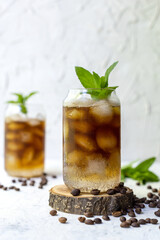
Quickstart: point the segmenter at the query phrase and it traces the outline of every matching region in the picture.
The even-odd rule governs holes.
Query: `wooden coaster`
[[[93,213],[93,215],[99,215],[112,214],[112,212],[133,207],[133,192],[131,189],[127,188],[127,190],[126,194],[116,193],[118,194],[110,195],[104,193],[97,195],[87,194],[85,193],[78,196],[72,196],[69,189],[64,185],[57,185],[50,189],[49,204],[50,206],[56,210],[59,211],[67,213],[83,215],[84,213],[89,211]]]

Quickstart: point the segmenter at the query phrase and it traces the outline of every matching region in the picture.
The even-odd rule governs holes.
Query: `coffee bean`
[[[90,225],[94,225],[94,221],[90,219],[86,219],[85,222],[85,224]]]
[[[140,182],[137,182],[136,185],[139,186],[141,185]]]
[[[91,192],[91,194],[95,195],[99,195],[100,191],[101,190],[95,189],[94,188]]]
[[[24,182],[20,185],[23,186],[27,186],[27,184],[28,183]]]
[[[32,180],[29,185],[32,186],[36,185],[35,184]]]
[[[121,210],[122,214],[123,215],[127,215],[127,211],[125,210]]]
[[[14,179],[13,178],[12,183],[16,183],[16,180]]]
[[[68,218],[62,217],[61,217],[58,219],[60,223],[66,223],[67,219]]]
[[[20,191],[20,188],[16,188],[15,186],[15,191]]]
[[[157,208],[160,208],[160,202],[157,203]]]
[[[147,218],[145,219],[146,223],[151,223],[151,219],[149,218]]]
[[[120,182],[118,186],[118,187],[122,188],[120,187],[124,187],[124,182]]]
[[[130,225],[133,227],[140,227],[140,224],[138,222],[134,222]]]
[[[83,214],[88,218],[89,218],[93,217],[93,213],[91,212],[87,212]]]
[[[0,184],[0,188],[3,188],[3,185]]]
[[[154,200],[158,200],[160,198],[156,195],[155,195],[151,198]]]
[[[147,189],[152,189],[152,187],[153,186],[149,185],[148,184]]]
[[[118,217],[122,216],[122,212],[120,211],[116,211],[112,213],[112,216],[117,217]]]
[[[153,197],[153,193],[150,192],[147,194],[148,198],[152,198]]]
[[[120,217],[120,221],[122,222],[125,222],[126,220],[126,218],[124,217]]]
[[[18,182],[22,182],[23,180],[22,179],[18,179]]]
[[[114,195],[115,194],[115,190],[113,189],[109,189],[105,192],[109,195]]]
[[[57,211],[55,210],[51,210],[50,213],[51,216],[53,216],[57,215]]]
[[[43,185],[39,185],[38,187],[39,189],[43,189]]]
[[[127,210],[128,214],[129,212],[133,212],[133,208],[128,208]]]
[[[121,189],[120,190],[121,195],[122,194],[126,194],[126,190],[127,189],[123,188]]]
[[[133,217],[129,219],[131,222],[131,223],[139,221],[135,218]]]
[[[151,224],[157,224],[158,222],[158,220],[156,219],[152,219],[150,220]]]
[[[9,189],[14,189],[16,187],[14,186],[10,186]]]
[[[7,187],[3,187],[3,190],[6,191],[9,189]]]
[[[142,203],[136,203],[136,207],[145,208],[145,205]]]
[[[110,220],[109,216],[107,215],[103,215],[102,218],[103,220],[108,221]]]
[[[142,212],[141,209],[142,208],[136,208],[135,211],[138,215],[139,214]]]
[[[135,217],[135,215],[134,211],[132,211],[128,213],[128,216],[133,217]]]
[[[130,226],[131,225],[127,222],[122,222],[120,225],[120,227],[125,228],[129,228]]]
[[[47,176],[47,172],[46,174],[45,172],[41,175],[46,176]]]
[[[145,203],[145,204],[149,204],[150,202],[150,200],[146,200]]]
[[[137,222],[141,225],[147,224],[145,223],[147,222],[143,219],[141,219]]]
[[[158,192],[158,189],[154,188],[153,187],[152,192]]]
[[[129,218],[126,222],[127,222],[130,226],[132,222]]]
[[[87,219],[84,217],[79,217],[78,219],[81,223],[85,223],[83,222]]]
[[[57,178],[57,176],[56,175],[52,175],[52,178]]]
[[[155,212],[153,213],[158,217],[160,217],[160,210],[159,210]]]
[[[102,222],[103,221],[99,218],[95,218],[94,221],[96,224],[101,224]]]
[[[80,194],[80,190],[78,189],[73,189],[71,192],[72,195],[75,196],[79,196]]]
[[[145,203],[146,199],[146,197],[142,197],[144,198],[139,198],[135,199],[135,202],[138,203]]]
[[[150,202],[149,205],[150,208],[155,208],[157,204],[156,202]]]

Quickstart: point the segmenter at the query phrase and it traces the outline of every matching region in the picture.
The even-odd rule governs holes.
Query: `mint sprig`
[[[143,161],[138,165],[135,167],[133,167],[133,164],[137,161],[134,161],[127,165],[121,168],[121,179],[124,180],[127,178],[130,178],[138,181],[144,184],[148,182],[155,182],[159,181],[159,177],[155,174],[149,170],[149,169],[154,162],[155,162],[156,158],[154,157],[147,159]]]
[[[37,94],[36,90],[35,92],[31,92],[31,93],[25,96],[19,93],[11,93],[17,97],[17,100],[12,100],[6,102],[9,104],[15,104],[19,106],[21,111],[23,114],[27,114],[28,110],[27,111],[26,103],[30,97],[36,94]]]
[[[75,69],[77,75],[80,81],[84,88],[88,89],[87,92],[87,93],[91,95],[92,98],[99,99],[103,99],[108,98],[111,94],[118,86],[110,87],[108,85],[109,76],[112,71],[116,66],[118,64],[118,60],[117,62],[115,62],[106,70],[105,75],[100,77],[98,74],[93,71],[92,73],[82,67],[76,66]]]

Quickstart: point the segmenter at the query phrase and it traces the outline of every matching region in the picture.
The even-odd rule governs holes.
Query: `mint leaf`
[[[75,69],[77,75],[82,85],[86,88],[98,88],[101,86],[99,86],[97,81],[89,71],[81,67],[76,66]]]
[[[118,60],[117,62],[115,62],[106,70],[105,75],[105,84],[104,82],[105,87],[108,87],[108,79],[111,72],[116,66],[118,64]]]
[[[98,74],[93,71],[93,74],[91,73],[87,70],[81,67],[76,66],[75,69],[77,75],[83,87],[87,89],[87,93],[91,95],[92,98],[97,99],[107,99],[111,94],[118,86],[110,87],[108,87],[108,79],[109,75],[118,63],[119,62],[115,62],[106,70],[105,75],[100,77]]]
[[[28,95],[24,96],[22,94],[18,93],[13,93],[13,95],[17,96],[17,100],[16,101],[12,100],[6,102],[9,104],[9,103],[13,104],[17,104],[20,108],[20,109],[23,114],[27,114],[28,110],[27,111],[26,103],[29,98],[37,93],[38,92],[32,92]]]
[[[135,170],[140,171],[147,171],[151,165],[155,162],[156,158],[155,157],[151,157],[153,158],[150,158],[140,163],[135,169]]]

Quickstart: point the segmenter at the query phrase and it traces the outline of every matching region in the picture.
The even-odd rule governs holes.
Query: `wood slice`
[[[133,207],[133,192],[131,189],[127,188],[127,190],[126,194],[116,193],[118,194],[110,195],[104,193],[97,195],[96,196],[91,194],[81,194],[78,196],[72,196],[69,189],[64,185],[55,185],[50,191],[49,201],[49,205],[56,210],[59,211],[67,213],[83,215],[84,213],[89,211],[96,215],[112,214],[112,212],[122,210],[124,210],[130,207]]]

